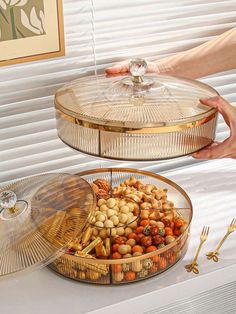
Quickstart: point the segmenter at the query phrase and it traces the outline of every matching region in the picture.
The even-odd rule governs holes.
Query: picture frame
[[[64,26],[63,17],[63,9],[62,0],[0,0],[0,66],[10,65],[20,63],[33,61],[57,57],[64,56],[65,52]]]

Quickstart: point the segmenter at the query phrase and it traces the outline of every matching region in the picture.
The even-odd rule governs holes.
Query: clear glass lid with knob
[[[0,278],[45,266],[52,261],[58,256],[63,253],[65,248],[69,245],[70,241],[80,236],[94,208],[95,197],[89,184],[78,176],[74,176],[67,174],[47,174],[25,179],[12,184],[0,190]]]
[[[218,94],[214,89],[207,85],[197,81],[173,77],[151,73],[146,73],[147,69],[147,64],[145,60],[141,59],[135,59],[130,62],[130,73],[128,74],[107,76],[101,75],[97,77],[93,76],[81,78],[66,85],[57,92],[55,98],[55,104],[56,108],[71,116],[75,117],[82,126],[85,122],[94,123],[94,128],[99,125],[114,127],[131,128],[147,128],[188,123],[209,116],[215,112],[215,109],[202,105],[199,100],[201,98],[211,97]]]
[[[67,84],[56,92],[55,103],[58,135],[63,142],[77,150],[95,156],[117,160],[142,161],[161,160],[189,155],[211,144],[215,136],[217,113],[216,109],[201,104],[200,99],[218,95],[214,89],[207,85],[197,81],[151,73],[146,73],[147,63],[141,59],[136,59],[130,62],[130,73],[108,76],[103,75],[84,77]]]

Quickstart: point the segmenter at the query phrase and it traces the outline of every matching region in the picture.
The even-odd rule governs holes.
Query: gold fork
[[[200,239],[200,243],[198,248],[196,254],[192,263],[185,266],[186,270],[189,272],[193,271],[195,274],[199,274],[199,270],[197,266],[198,266],[197,262],[199,254],[203,244],[207,239],[209,232],[210,228],[208,226],[204,226],[201,233]]]
[[[207,258],[210,259],[208,260],[213,259],[214,262],[218,262],[219,258],[218,259],[219,251],[220,249],[223,244],[230,234],[234,232],[236,229],[236,219],[234,218],[231,222],[231,223],[228,227],[227,231],[225,235],[219,243],[216,248],[213,252],[208,252],[207,254]]]

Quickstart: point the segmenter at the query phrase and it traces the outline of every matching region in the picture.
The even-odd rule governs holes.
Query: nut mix
[[[152,184],[144,184],[133,176],[112,189],[110,183],[103,179],[98,179],[91,184],[92,188],[97,197],[97,204],[95,214],[87,228],[80,239],[73,241],[68,249],[67,254],[89,258],[92,260],[97,259],[118,259],[117,264],[111,264],[112,276],[114,283],[131,281],[150,276],[165,269],[179,258],[179,252],[181,248],[170,248],[166,253],[159,253],[158,250],[175,241],[186,229],[187,223],[178,213],[174,206],[173,202],[169,201],[167,197],[168,190],[159,188]],[[54,264],[60,273],[69,273],[70,277],[88,281],[97,281],[101,280],[102,283],[109,282],[109,264],[106,265],[87,262],[81,262],[73,263],[73,268],[68,271],[60,258],[60,262]],[[158,252],[151,257],[129,262],[122,262],[122,259],[141,256],[156,251]]]

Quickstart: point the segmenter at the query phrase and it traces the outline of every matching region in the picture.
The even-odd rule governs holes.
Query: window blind
[[[54,112],[54,92],[65,83],[82,76],[94,73],[94,50],[96,54],[97,70],[101,72],[112,63],[134,57],[143,57],[153,60],[199,45],[236,26],[236,0],[172,0],[168,1],[162,0],[109,0],[64,0],[64,11],[66,43],[66,57],[4,67],[0,69],[0,185],[11,180],[50,171],[78,172],[83,169],[98,167],[119,166],[136,167],[157,172],[166,171],[173,168],[189,166],[196,162],[190,157],[168,161],[149,163],[125,163],[100,160],[86,156],[74,151],[63,144],[57,137]],[[201,79],[216,88],[222,95],[232,103],[236,105],[236,71],[230,71]],[[221,117],[218,124],[217,139],[222,140],[230,133]]]

